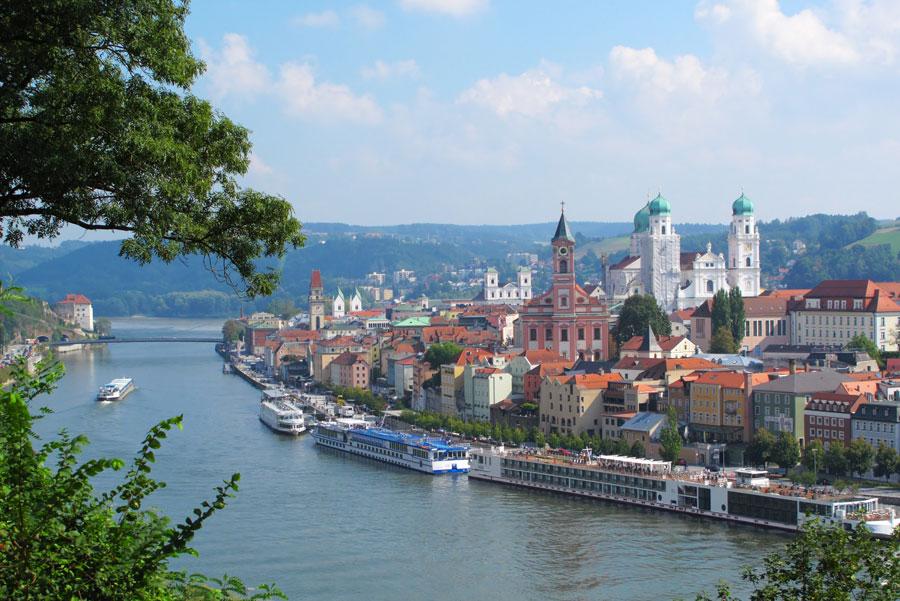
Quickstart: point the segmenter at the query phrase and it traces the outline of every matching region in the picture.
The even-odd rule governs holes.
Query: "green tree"
[[[80,463],[79,457],[89,441],[83,436],[71,436],[65,432],[37,447],[33,424],[38,417],[31,414],[29,407],[39,397],[52,391],[63,373],[62,365],[46,360],[39,364],[34,375],[29,374],[24,363],[19,364],[11,387],[0,392],[0,540],[0,597],[7,599],[143,599],[152,600],[244,598],[246,590],[239,581],[227,578],[219,582],[231,593],[208,590],[209,581],[169,572],[168,560],[193,552],[189,545],[195,534],[238,488],[239,474],[235,474],[216,488],[214,498],[201,504],[183,523],[173,526],[165,516],[148,507],[148,497],[165,485],[151,477],[156,451],[174,428],[182,428],[182,416],[166,420],[150,429],[120,483],[98,496],[90,481],[102,473],[122,470],[127,465],[121,459],[90,459]],[[265,586],[256,598],[285,597],[278,591]]]
[[[463,350],[461,346],[452,342],[442,342],[433,344],[427,349],[424,358],[432,367],[432,369],[440,370],[440,366],[456,362]]]
[[[268,307],[268,312],[269,312],[284,319],[289,319],[298,313],[298,310],[293,300],[289,298],[275,298],[271,301]]]
[[[535,433],[533,435],[533,442],[537,448],[544,448],[547,442],[545,435],[541,431],[536,429]]]
[[[226,342],[232,343],[237,341],[243,339],[245,328],[244,323],[238,320],[227,320],[223,325],[222,329],[223,339]]]
[[[747,461],[754,465],[764,465],[771,459],[775,443],[775,438],[769,430],[765,428],[759,428],[754,434],[753,439],[748,446],[745,455]]]
[[[711,313],[711,323],[713,332],[718,332],[719,329],[723,327],[732,332],[732,321],[731,300],[728,292],[721,288],[713,297],[713,305]]]
[[[825,449],[822,443],[818,440],[812,440],[803,451],[802,463],[805,468],[816,473],[823,470],[824,466]]]
[[[778,435],[772,448],[771,455],[771,459],[781,467],[786,469],[790,469],[796,466],[800,459],[800,447],[798,442],[791,432],[781,431]]]
[[[644,445],[639,441],[635,441],[631,446],[629,451],[629,455],[633,457],[641,458],[646,457],[646,451]]]
[[[106,336],[110,335],[112,331],[112,326],[111,321],[107,318],[99,318],[94,321],[94,331],[97,335]]]
[[[831,444],[825,452],[824,463],[825,468],[828,474],[837,477],[842,477],[846,475],[849,469],[849,465],[847,457],[847,453],[844,446],[840,444]]]
[[[660,446],[659,453],[663,460],[673,462],[677,461],[681,452],[683,441],[679,430],[678,423],[677,413],[674,406],[670,406],[667,411],[667,422],[660,434]]]
[[[555,449],[561,447],[561,440],[559,434],[555,432],[551,432],[548,438],[548,443],[550,447]]]
[[[657,336],[671,334],[671,323],[665,313],[652,295],[633,295],[624,301],[616,327],[615,336],[617,341],[620,345],[636,335],[645,336],[650,326]]]
[[[522,445],[526,439],[526,435],[525,431],[521,428],[515,428],[512,432],[512,442],[517,445]]]
[[[873,472],[876,477],[883,477],[887,479],[895,472],[900,471],[900,459],[895,449],[880,441],[875,455],[874,462]]]
[[[745,324],[746,316],[743,298],[739,287],[733,287],[729,294],[729,304],[732,335],[738,351],[745,334]]]
[[[875,455],[875,451],[871,445],[866,441],[862,439],[854,439],[847,448],[846,455],[849,470],[851,474],[855,473],[860,477],[869,470],[872,466]]]
[[[614,444],[613,453],[619,455],[628,456],[631,450],[631,446],[622,438],[616,439]]]
[[[882,367],[884,365],[881,352],[875,342],[867,336],[863,334],[857,334],[851,339],[847,345],[848,348],[863,350],[873,359],[877,361]]]
[[[748,598],[752,601],[896,601],[900,596],[900,531],[886,541],[877,541],[863,523],[850,532],[839,526],[826,525],[814,519],[802,525],[798,535],[783,548],[779,548],[766,555],[759,569],[747,568],[742,577],[753,589]],[[696,596],[697,601],[737,601],[728,584],[719,584],[715,597],[710,597],[703,593]]]
[[[204,65],[193,54],[184,27],[188,4],[177,0],[132,0],[127,2],[35,0],[7,3],[0,13],[0,119],[0,223],[5,243],[18,247],[27,234],[54,239],[67,223],[89,230],[114,230],[130,234],[120,245],[120,255],[147,265],[155,258],[166,262],[199,253],[212,271],[250,296],[272,294],[280,274],[262,258],[280,260],[288,248],[304,245],[301,227],[288,200],[239,187],[238,181],[250,165],[249,133],[190,92]]]
[[[709,353],[716,353],[729,354],[737,352],[737,345],[729,327],[725,326],[721,326],[716,329],[710,342]]]

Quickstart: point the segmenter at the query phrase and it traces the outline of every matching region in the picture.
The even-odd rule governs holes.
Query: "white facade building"
[[[55,304],[55,311],[59,317],[68,323],[77,324],[82,330],[89,331],[93,331],[94,327],[94,322],[92,304],[88,298],[81,294],[67,294],[65,298]]]
[[[615,302],[636,294],[652,294],[667,312],[698,306],[721,290],[729,290],[737,285],[745,297],[758,296],[760,292],[759,233],[753,212],[753,203],[742,193],[732,204],[732,221],[728,236],[729,252],[727,261],[721,253],[714,253],[709,243],[705,253],[681,253],[680,238],[672,226],[670,203],[660,195],[650,201],[635,215],[629,255],[607,269],[605,284],[608,300]]]
[[[520,267],[517,272],[516,283],[510,282],[500,285],[497,269],[489,268],[484,273],[482,292],[473,300],[486,304],[504,304],[517,305],[522,304],[532,298],[532,270],[527,267]]]

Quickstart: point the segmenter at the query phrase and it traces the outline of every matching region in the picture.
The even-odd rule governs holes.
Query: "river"
[[[62,428],[87,435],[91,442],[84,456],[131,457],[148,429],[162,419],[183,413],[185,430],[172,432],[156,455],[155,476],[169,485],[151,497],[153,505],[180,521],[233,472],[241,472],[241,490],[226,509],[214,515],[193,542],[201,557],[178,560],[173,566],[214,576],[233,573],[249,584],[274,582],[292,599],[363,601],[489,599],[493,601],[544,599],[648,600],[691,599],[700,589],[711,593],[720,578],[739,584],[741,566],[758,564],[765,553],[789,539],[783,534],[716,522],[500,486],[456,476],[434,477],[315,447],[310,437],[292,438],[275,435],[257,420],[258,391],[236,376],[222,373],[221,360],[208,343],[133,343],[62,355],[68,373],[54,393],[41,401],[55,412],[39,422],[36,431],[44,437]],[[220,331],[221,320],[172,320],[132,318],[112,322],[117,337],[214,335]],[[98,386],[123,375],[134,378],[138,389],[120,403],[97,403],[93,399]],[[110,485],[101,477],[98,487]]]

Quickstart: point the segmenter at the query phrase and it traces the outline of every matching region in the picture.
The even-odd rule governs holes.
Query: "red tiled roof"
[[[685,340],[684,336],[664,336],[657,336],[657,341],[661,350],[664,351],[669,351],[676,347],[680,343]],[[621,348],[623,350],[640,350],[644,340],[644,336],[636,335],[623,344]]]
[[[810,292],[811,289],[767,289],[759,296],[782,298],[789,300],[793,300],[801,298]]]
[[[85,296],[81,294],[67,294],[63,300],[57,302],[57,304],[91,304],[91,301]]]
[[[314,269],[311,274],[310,287],[313,288],[322,288],[322,281],[321,277],[320,270]]]
[[[657,358],[650,358],[626,357],[619,360],[613,367],[613,369],[641,369],[645,370],[660,364],[664,363],[665,359]]]
[[[673,312],[670,316],[670,320],[676,320],[685,321],[690,319],[695,312],[695,308],[691,308],[687,309],[679,310]]]
[[[558,362],[566,360],[563,357],[554,351],[542,349],[535,350],[527,350],[518,355],[525,357],[531,364],[537,364],[547,362]]]
[[[900,373],[900,358],[890,358],[886,360],[886,367],[885,371],[891,373]]]

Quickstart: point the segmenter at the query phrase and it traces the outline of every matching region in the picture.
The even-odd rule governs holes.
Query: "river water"
[[[363,601],[489,599],[493,601],[542,599],[657,600],[693,597],[699,590],[711,591],[721,578],[738,584],[742,565],[758,565],[763,555],[788,539],[779,533],[478,482],[463,476],[429,476],[316,447],[308,435],[298,439],[275,435],[257,420],[258,391],[236,376],[222,373],[221,361],[209,343],[133,343],[62,355],[68,373],[52,396],[41,400],[55,412],[39,422],[36,431],[44,437],[62,428],[91,438],[85,456],[131,457],[148,429],[162,419],[183,413],[185,430],[172,433],[157,454],[154,476],[169,485],[151,498],[153,505],[180,521],[232,472],[241,472],[241,490],[226,509],[214,515],[193,542],[201,557],[176,561],[175,567],[217,576],[233,573],[249,584],[275,582],[292,599]],[[217,335],[222,321],[131,319],[112,322],[117,337]],[[138,389],[120,403],[96,403],[96,388],[115,377],[134,377]]]

